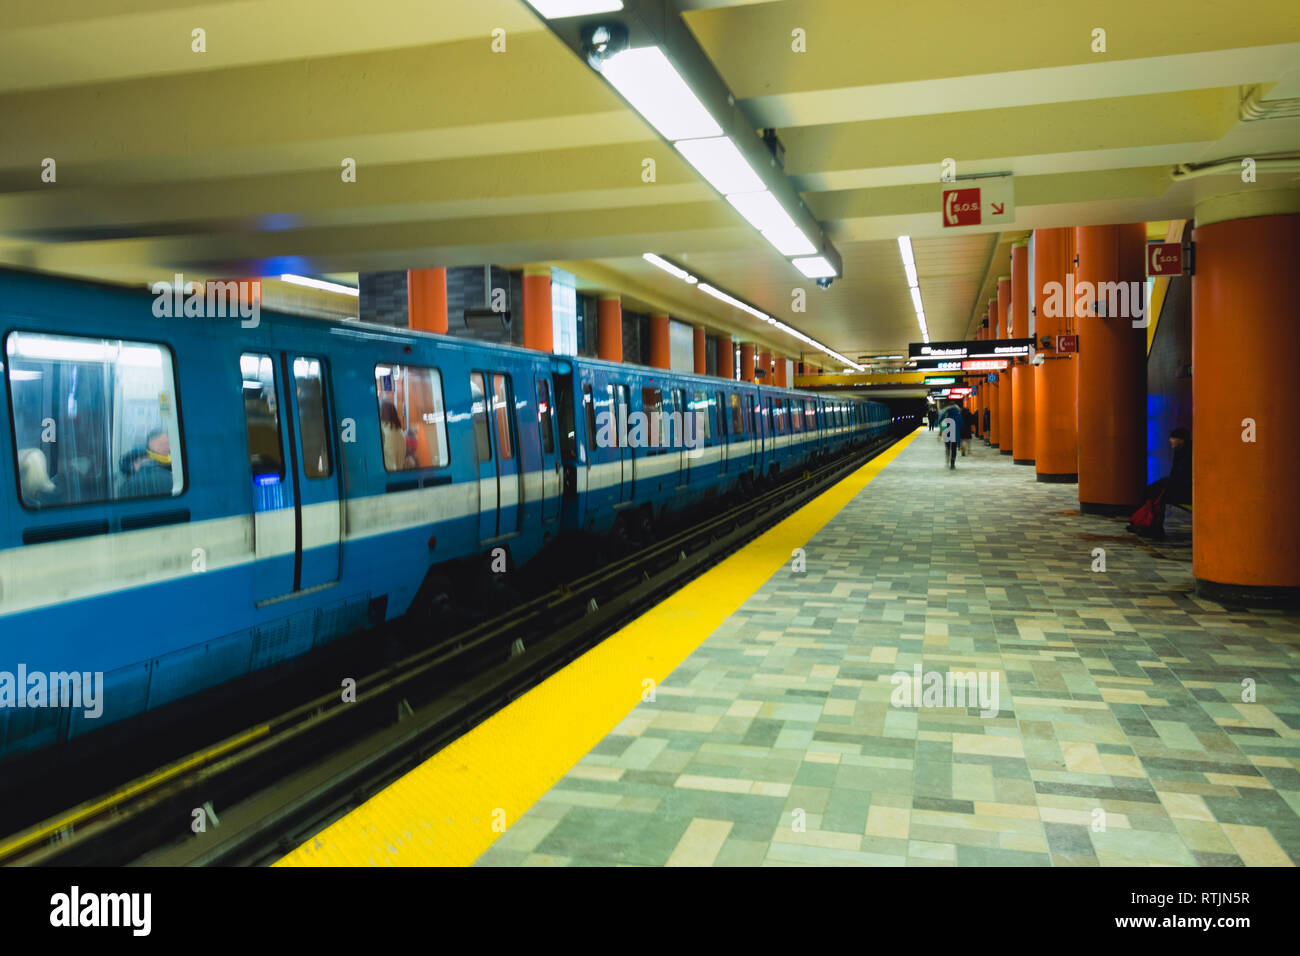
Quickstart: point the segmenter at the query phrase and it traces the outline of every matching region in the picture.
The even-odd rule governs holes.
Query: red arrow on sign
[[[1001,204],[995,203],[990,203],[993,215],[1000,215],[1004,214],[1005,207],[1005,203]]]

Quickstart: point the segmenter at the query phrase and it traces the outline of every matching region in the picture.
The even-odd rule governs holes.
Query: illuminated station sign
[[[995,368],[1005,368],[1007,360],[1018,357],[1028,357],[1033,353],[1034,338],[1017,338],[923,343],[909,343],[909,358],[916,363],[935,363],[939,370],[969,369],[968,360],[990,360],[1001,359],[1005,363]]]

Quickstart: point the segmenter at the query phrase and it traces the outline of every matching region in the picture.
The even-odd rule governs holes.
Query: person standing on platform
[[[950,402],[940,416],[939,423],[941,440],[944,444],[947,462],[950,469],[955,469],[955,461],[962,435],[963,424],[960,406],[955,402]]]
[[[969,409],[964,407],[959,408],[962,418],[962,433],[961,452],[963,456],[968,456],[972,435],[975,418],[974,412]]]
[[[927,430],[934,430],[936,422],[936,413],[934,407],[928,407],[926,412]]]
[[[989,439],[990,421],[990,410],[987,406],[983,412],[983,423],[982,436],[986,441]]]

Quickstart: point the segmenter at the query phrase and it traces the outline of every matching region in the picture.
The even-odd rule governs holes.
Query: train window
[[[164,345],[13,331],[6,339],[7,375],[13,431],[16,442],[20,501],[28,508],[45,508],[181,494],[184,484],[172,354]]]
[[[292,366],[295,383],[304,473],[307,478],[326,478],[332,476],[332,465],[329,441],[330,426],[325,404],[323,369],[323,362],[318,358],[296,357]]]
[[[660,438],[670,447],[684,447],[686,438],[690,435],[689,430],[691,426],[687,421],[687,416],[690,409],[686,400],[684,389],[672,389],[672,407],[665,419],[663,433]],[[680,428],[680,434],[674,433]]]
[[[575,414],[572,377],[568,375],[557,375],[554,380],[554,391],[555,413],[558,426],[561,457],[563,461],[575,461],[578,457]]]
[[[779,398],[774,401],[773,410],[773,423],[775,432],[782,434],[786,431],[785,424],[785,400]]]
[[[803,431],[803,404],[802,400],[796,399],[791,402],[790,424],[792,431]]]
[[[733,435],[741,435],[745,434],[745,424],[742,405],[742,397],[737,393],[732,393],[730,397],[730,402],[732,421],[732,431]]]
[[[810,401],[805,401],[805,427],[807,431],[812,431],[816,430],[816,406],[814,402]]]
[[[275,385],[275,366],[271,357],[263,354],[245,353],[240,356],[240,367],[250,469],[251,476],[257,484],[274,484],[284,479],[284,469],[278,404]]]
[[[472,414],[478,461],[483,462],[492,460],[492,453],[487,414],[486,395],[486,387],[483,373],[473,371],[470,376]]]
[[[611,430],[607,446],[599,441],[600,432],[593,427],[592,442],[601,447],[619,447],[619,431],[617,418],[615,414],[615,386],[611,384],[606,384],[606,399],[608,407],[608,411],[604,413],[596,413],[596,420],[599,421],[601,414],[608,414]]]
[[[444,466],[448,464],[448,453],[441,376],[436,368],[382,364],[375,366],[376,391],[381,429],[383,457],[386,470],[390,472]]]
[[[727,435],[727,425],[725,407],[724,392],[718,391],[711,403],[717,415],[717,431],[720,439],[726,440]]]
[[[549,387],[546,380],[541,379],[537,381],[537,397],[538,419],[544,454],[550,454],[554,453],[553,415],[549,397]]]
[[[512,390],[508,375],[497,373],[492,375],[493,391],[492,399],[497,437],[497,447],[500,460],[504,461],[514,459],[514,436],[511,428]]]
[[[691,409],[695,417],[694,421],[688,425],[684,422],[685,434],[698,444],[701,433],[705,442],[711,442],[713,433],[710,412],[710,402],[708,393],[701,391],[694,391]]]
[[[662,413],[663,404],[661,389],[643,386],[642,393],[642,410],[646,418],[648,454],[655,454],[664,442],[664,437],[660,431],[663,422]]]
[[[596,441],[597,429],[593,390],[591,385],[583,385],[583,402],[586,414],[588,444],[593,448],[596,447]]]

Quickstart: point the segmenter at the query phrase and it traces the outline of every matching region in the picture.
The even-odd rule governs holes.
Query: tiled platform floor
[[[1037,484],[1032,467],[1016,466],[978,441],[953,472],[943,467],[937,440],[923,433],[807,545],[807,572],[774,575],[657,690],[655,703],[642,703],[478,860],[490,865],[805,865],[1294,865],[1300,856],[1300,617],[1224,608],[1191,595],[1190,519],[1171,511],[1169,540],[1154,545],[1125,534],[1123,520],[1078,515],[1075,485]],[[892,674],[922,670],[997,673],[1001,692],[997,716],[981,717],[977,708],[891,707]],[[1256,703],[1241,702],[1245,680],[1254,680]],[[1093,571],[1098,547],[1105,550],[1105,572]]]

